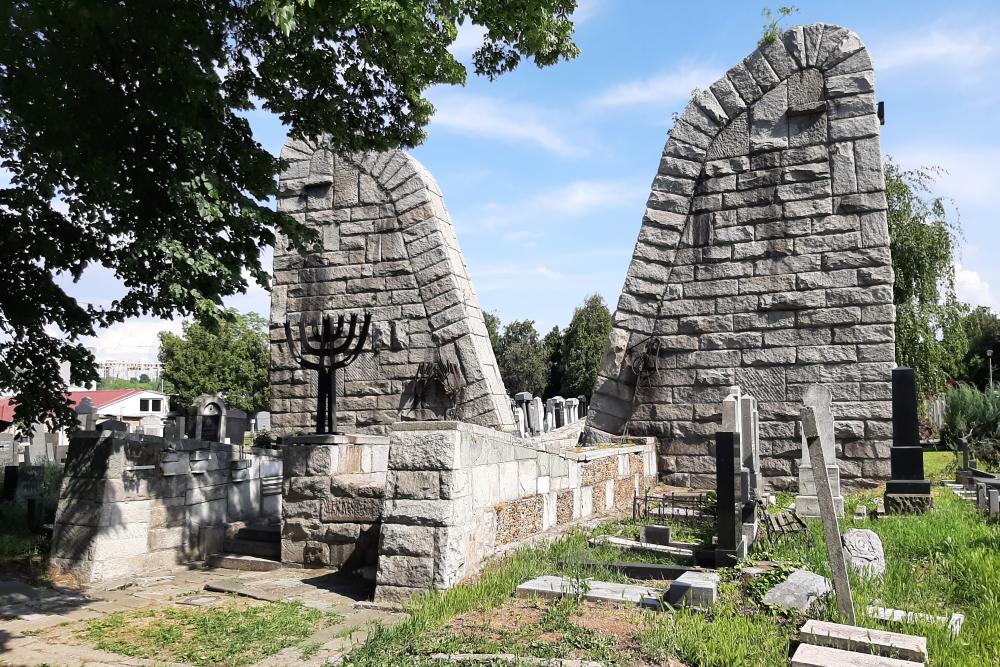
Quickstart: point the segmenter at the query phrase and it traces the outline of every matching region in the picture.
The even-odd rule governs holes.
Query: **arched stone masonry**
[[[283,322],[316,324],[323,314],[373,313],[372,335],[363,355],[339,374],[337,407],[339,430],[357,433],[387,434],[389,425],[398,421],[452,419],[508,430],[513,428],[513,417],[477,299],[438,185],[424,166],[402,151],[339,156],[320,143],[290,140],[281,154],[290,163],[280,180],[278,207],[321,233],[323,251],[301,256],[280,239],[274,251],[274,284],[271,309],[271,357],[272,423],[277,434],[313,430],[316,399],[316,373],[301,369],[288,352]],[[451,394],[421,377],[421,364],[436,364],[450,373]]]
[[[836,26],[817,24],[793,29],[749,55],[709,88],[697,94],[673,127],[654,182],[589,413],[590,426],[604,432],[658,437],[661,477],[672,483],[713,486],[712,434],[719,428],[720,405],[730,385],[737,384],[759,398],[762,471],[772,489],[793,487],[801,446],[796,421],[804,388],[813,383],[828,385],[833,394],[842,475],[847,485],[887,478],[891,429],[890,374],[895,362],[893,284],[872,63],[865,47],[855,33]]]

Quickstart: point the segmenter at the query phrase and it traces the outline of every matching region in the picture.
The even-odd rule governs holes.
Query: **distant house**
[[[169,410],[169,396],[163,392],[141,389],[124,389],[122,390],[90,390],[72,391],[67,395],[74,409],[85,399],[89,399],[97,420],[115,419],[128,423],[131,430],[142,431],[142,420],[147,417],[165,418]],[[12,423],[14,408],[10,398],[0,398],[0,430]]]

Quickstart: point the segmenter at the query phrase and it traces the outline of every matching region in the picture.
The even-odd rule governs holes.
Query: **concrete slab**
[[[721,579],[719,573],[704,571],[690,571],[683,574],[670,585],[665,598],[671,605],[689,606],[702,609],[710,609],[718,598],[718,585]]]
[[[546,575],[523,583],[516,588],[516,596],[522,598],[539,597],[553,599],[579,595],[585,600],[597,602],[606,602],[629,603],[654,608],[660,608],[663,597],[663,590],[641,586],[591,580],[587,579],[582,587],[578,582],[565,577],[550,575]]]
[[[799,640],[804,643],[850,651],[873,654],[924,663],[927,659],[927,641],[925,637],[815,620],[809,620],[800,628]]]
[[[693,557],[694,551],[692,548],[657,544],[649,542],[642,542],[606,535],[601,535],[589,540],[588,543],[592,546],[604,544],[627,550],[638,551],[663,554],[672,556],[687,557]]]
[[[789,661],[790,667],[923,667],[923,663],[854,652],[808,644],[800,644]]]
[[[911,625],[917,623],[941,625],[947,626],[953,636],[958,637],[965,619],[963,614],[956,612],[949,617],[928,614],[874,606],[867,606],[867,614],[874,619],[906,625]]]
[[[787,609],[795,609],[806,614],[815,602],[822,597],[832,592],[832,586],[829,580],[819,575],[803,569],[797,569],[792,571],[785,581],[776,585],[765,594],[763,600],[765,604]]]

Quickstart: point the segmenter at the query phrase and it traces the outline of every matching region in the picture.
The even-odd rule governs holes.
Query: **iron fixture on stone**
[[[662,342],[659,338],[649,338],[631,347],[627,352],[627,362],[636,377],[636,387],[650,386],[652,378],[658,370],[658,365]]]
[[[314,328],[313,335],[308,335],[305,323],[300,320],[298,350],[296,354],[290,323],[285,323],[286,338],[291,352],[304,368],[317,371],[318,392],[316,412],[316,434],[336,434],[336,386],[337,370],[346,367],[356,360],[368,338],[372,315],[366,312],[359,332],[357,314],[351,314],[346,333],[344,315],[338,316],[335,328],[332,315],[324,315],[320,324]],[[312,362],[308,357],[316,357]]]
[[[442,391],[451,403],[453,408],[456,403],[461,384],[461,376],[458,366],[453,362],[439,361],[423,362],[418,365],[413,391],[414,407],[419,408],[425,408],[430,391],[435,384],[441,387]]]

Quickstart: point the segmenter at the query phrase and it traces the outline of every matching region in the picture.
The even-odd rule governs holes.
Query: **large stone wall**
[[[603,432],[654,436],[659,439],[660,471],[667,482],[708,487],[713,485],[712,435],[718,428],[719,406],[730,385],[738,384],[759,399],[762,471],[772,489],[793,487],[800,448],[796,422],[801,395],[810,383],[827,384],[833,393],[844,484],[862,484],[887,477],[891,431],[890,374],[895,362],[893,286],[873,68],[867,51],[856,34],[840,27],[820,24],[794,28],[748,56],[705,91],[696,94],[670,133],[649,199],[587,421]]]
[[[289,140],[281,156],[290,162],[280,181],[278,208],[319,231],[323,251],[301,256],[280,239],[275,248],[271,319],[272,363],[272,424],[277,433],[313,430],[316,389],[315,373],[302,369],[289,353],[285,338],[284,322],[316,324],[323,314],[373,313],[372,337],[361,356],[340,375],[337,390],[338,423],[342,431],[385,435],[392,422],[449,418],[501,429],[513,429],[513,417],[478,302],[439,188],[425,168],[403,151],[338,156],[320,144]],[[419,364],[436,362],[456,369],[457,396],[449,397],[439,383],[421,383],[418,379]]]
[[[280,519],[282,462],[276,451],[256,450],[241,456],[240,446],[192,439],[173,440],[160,437],[111,431],[80,431],[70,442],[53,535],[50,563],[56,570],[78,577],[82,582],[103,583],[133,577],[184,562],[200,560],[222,550],[227,523],[275,523]]]
[[[555,534],[581,519],[631,512],[635,496],[656,480],[656,462],[653,442],[637,441],[617,447],[575,449],[562,447],[557,441],[518,437],[469,424],[454,422],[395,424],[390,439],[386,493],[379,544],[376,601],[398,601],[426,588],[448,588],[478,571],[487,557],[510,550],[548,531]]]

